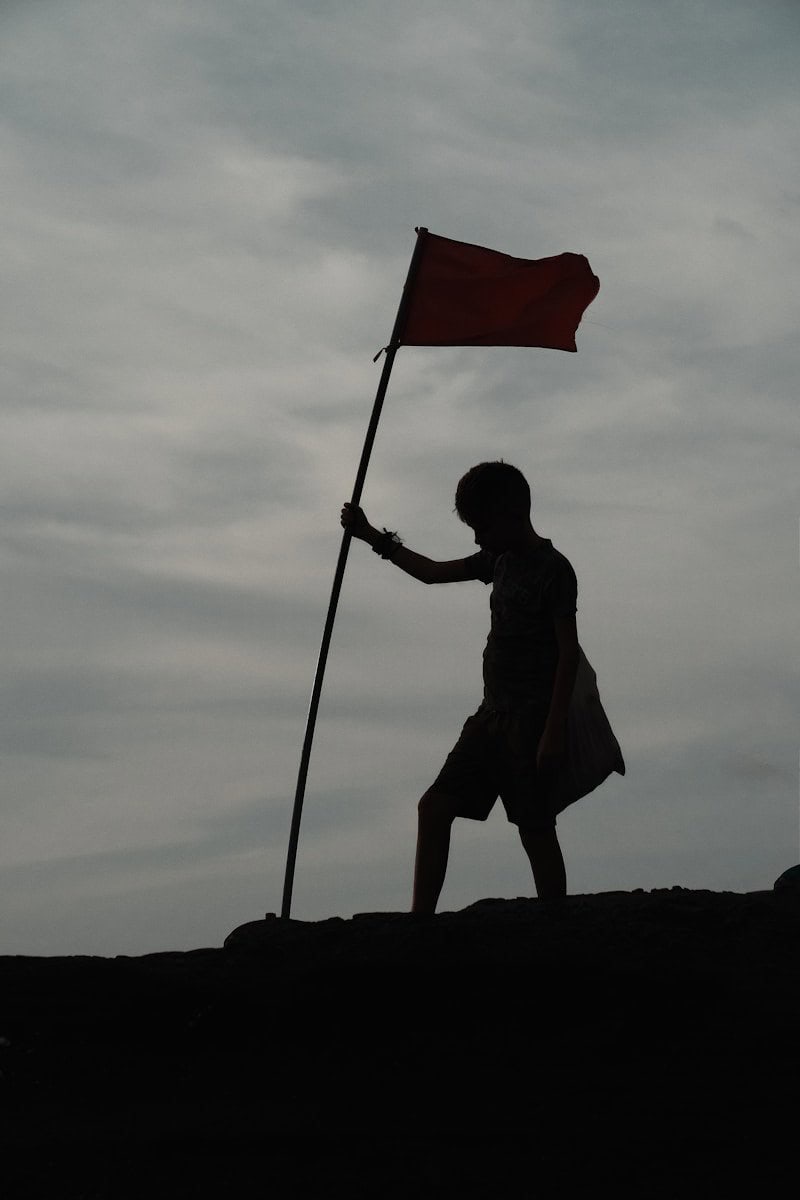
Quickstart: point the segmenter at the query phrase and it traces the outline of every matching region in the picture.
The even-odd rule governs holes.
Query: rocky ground
[[[796,891],[721,893],[677,889],[573,896],[562,902],[484,900],[462,911],[424,919],[383,913],[309,923],[268,918],[234,930],[223,948],[116,958],[0,958],[0,1058],[6,1196],[322,1196],[336,1190],[379,1196],[576,1194],[607,1187],[638,1196],[722,1195],[729,1188],[791,1186],[797,1173],[797,1129],[800,900]]]

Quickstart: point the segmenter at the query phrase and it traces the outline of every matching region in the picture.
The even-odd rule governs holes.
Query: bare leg
[[[520,839],[531,863],[538,899],[560,898],[566,896],[566,872],[562,854],[555,829],[545,833],[535,833],[520,829]]]
[[[433,914],[444,882],[448,860],[451,829],[455,814],[456,802],[452,797],[430,790],[420,800],[418,808],[418,831],[412,904],[411,912],[419,914]]]

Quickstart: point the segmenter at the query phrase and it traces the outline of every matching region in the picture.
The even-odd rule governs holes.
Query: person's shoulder
[[[577,576],[571,563],[565,555],[550,543],[549,548],[549,560],[546,581],[544,586],[550,608],[555,616],[570,615],[576,612],[578,588]]]
[[[556,562],[561,569],[568,571],[574,574],[574,568],[570,559],[562,552],[555,548],[554,549],[554,557]]]
[[[574,573],[574,569],[571,562],[565,554],[553,545],[552,541],[547,539],[548,552],[551,557],[554,567]]]
[[[474,573],[472,577],[487,584],[493,582],[496,564],[498,556],[487,550],[481,550],[463,560]]]

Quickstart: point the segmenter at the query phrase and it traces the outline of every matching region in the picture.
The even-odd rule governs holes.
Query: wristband
[[[385,527],[383,532],[377,540],[372,548],[374,553],[378,554],[383,559],[392,561],[402,545],[402,541],[396,532],[387,530]]]

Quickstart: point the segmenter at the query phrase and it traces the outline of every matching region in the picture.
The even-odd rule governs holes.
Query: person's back
[[[427,584],[479,580],[491,585],[491,626],[483,656],[484,698],[479,708],[467,721],[436,780],[419,801],[419,820],[412,912],[433,913],[445,878],[452,821],[457,816],[484,821],[499,796],[509,819],[515,825],[530,860],[539,898],[560,897],[566,893],[565,869],[556,833],[556,812],[548,796],[558,767],[566,751],[567,714],[579,656],[576,620],[577,583],[570,562],[533,528],[530,516],[530,490],[522,473],[508,463],[493,462],[476,465],[458,482],[455,511],[473,530],[479,551],[465,558],[440,563],[405,548],[394,533],[375,531],[360,508],[342,506],[341,525],[409,574]]]
[[[553,618],[555,614],[570,615],[575,612],[577,585],[571,565],[549,540],[542,538],[537,546],[525,552],[508,551],[498,555],[483,550],[476,565],[479,571],[478,578],[493,585],[490,601],[491,626],[483,657],[484,701],[498,710],[511,710],[534,704],[549,705],[559,659],[559,647]]]

